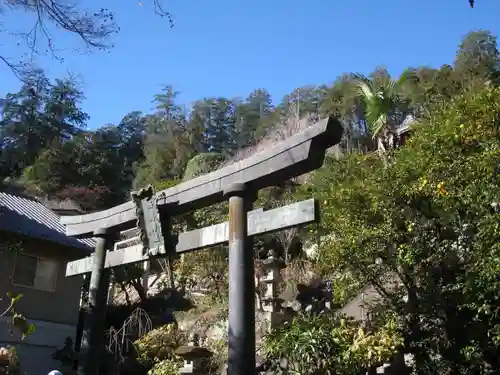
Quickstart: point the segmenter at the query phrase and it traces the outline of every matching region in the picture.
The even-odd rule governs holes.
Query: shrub
[[[154,368],[164,361],[173,360],[178,360],[174,353],[175,349],[179,347],[185,340],[185,335],[172,324],[168,324],[152,330],[142,337],[134,342],[138,361],[144,368]],[[157,368],[169,368],[161,366],[167,366],[168,365],[164,364]]]
[[[499,367],[500,339],[500,305],[497,297],[500,292],[500,175],[500,88],[488,87],[476,92],[467,92],[442,105],[414,127],[412,136],[405,146],[391,152],[389,165],[385,167],[375,155],[355,155],[339,161],[327,160],[324,167],[316,172],[307,188],[322,204],[322,221],[316,234],[334,234],[320,243],[317,260],[326,273],[340,272],[352,275],[361,285],[373,285],[381,296],[383,308],[398,316],[406,351],[412,353],[419,370],[444,368],[443,373],[492,373]]]
[[[371,366],[390,360],[396,352],[396,348],[402,344],[395,321],[390,320],[376,330],[368,331],[362,327],[361,323],[335,315],[324,315],[313,317],[306,315],[301,315],[293,319],[290,325],[283,326],[266,335],[264,339],[263,350],[267,359],[272,361],[274,371],[286,361],[288,371],[303,375],[312,374],[316,375],[331,374],[357,374]]]

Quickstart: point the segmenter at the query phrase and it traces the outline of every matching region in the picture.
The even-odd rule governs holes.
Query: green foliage
[[[207,288],[211,291],[210,296],[210,303],[217,303],[227,300],[227,246],[218,246],[214,248],[182,255],[174,264],[174,271],[181,284],[185,287],[197,288],[195,287]],[[177,218],[174,230],[178,232],[190,229],[198,228],[219,223],[225,220],[227,216],[227,203],[221,203],[192,212]],[[223,155],[215,153],[204,153],[196,156],[188,162],[184,176],[184,180],[188,180],[217,169],[225,159]],[[182,181],[179,180],[165,180],[156,184],[155,187],[170,187]]]
[[[166,359],[158,362],[154,364],[152,368],[148,371],[148,375],[179,375],[179,370],[182,366],[182,360],[178,359],[179,360],[170,359]]]
[[[487,30],[478,30],[469,33],[462,41],[457,52],[455,63],[455,67],[457,71],[461,75],[461,79],[468,84],[475,84],[489,80],[494,80],[499,78],[498,73],[500,69],[500,54],[497,45],[497,38]]]
[[[287,361],[289,373],[322,375],[323,374],[358,374],[369,367],[390,360],[402,342],[395,321],[388,321],[382,326],[372,331],[368,331],[362,327],[361,323],[332,315],[325,316],[300,316],[294,319],[290,325],[286,325],[265,336],[263,350],[267,358],[274,362],[276,370],[280,362]]]
[[[186,287],[193,289],[201,288],[210,290],[208,296],[209,301],[204,301],[209,305],[227,302],[228,294],[228,251],[226,246],[218,246],[214,248],[203,250],[186,254],[181,257],[180,261],[176,263],[175,273]]]
[[[180,179],[175,179],[171,180],[162,180],[154,183],[153,186],[154,190],[157,191],[165,190],[170,188],[182,182]]]
[[[333,235],[323,240],[317,258],[326,273],[340,272],[351,275],[363,285],[372,284],[383,298],[381,302],[386,310],[395,313],[399,318],[405,342],[405,350],[414,353],[419,371],[437,366],[457,371],[490,373],[497,363],[490,356],[499,351],[497,336],[499,322],[496,317],[500,307],[495,299],[500,290],[497,282],[500,235],[500,216],[496,206],[500,199],[498,168],[500,164],[500,142],[498,120],[500,113],[500,88],[487,87],[477,92],[469,92],[457,97],[444,106],[434,108],[432,117],[420,121],[405,147],[392,152],[389,165],[384,169],[378,157],[354,155],[344,160],[328,160],[323,168],[317,171],[306,189],[322,202],[323,217],[317,235],[328,234],[334,228]]]
[[[400,79],[402,83],[402,94],[407,102],[409,109],[417,116],[424,114],[429,116],[429,111],[435,104],[444,103],[463,89],[462,83],[460,81],[460,77],[451,65],[444,65],[437,69],[425,67],[406,69],[402,74]]]
[[[65,140],[80,132],[88,117],[79,107],[83,98],[83,94],[72,80],[56,80],[53,84],[49,81],[42,70],[31,70],[25,75],[23,84],[18,93],[10,93],[6,96],[2,111],[2,118],[0,122],[0,132],[2,149],[1,158],[3,162],[0,166],[8,169],[0,170],[0,179],[7,177],[19,176],[23,169],[33,163],[42,150],[50,146],[54,141]]]
[[[153,368],[162,362],[167,361],[161,365],[157,371],[162,371],[161,368],[168,369],[170,368],[167,362],[171,360],[178,360],[174,353],[175,349],[179,347],[183,343],[185,338],[175,325],[169,324],[152,330],[135,342],[135,347],[138,361],[144,368]]]
[[[24,315],[16,311],[15,307],[19,300],[24,297],[22,293],[15,293],[10,291],[5,294],[9,300],[8,304],[3,311],[0,311],[0,316],[12,316],[11,322],[12,326],[21,334],[21,339],[23,340],[29,335],[35,332],[36,328],[34,324],[28,322],[28,321]],[[9,260],[13,259],[13,256],[19,252],[23,247],[23,243],[19,241],[10,241],[7,237],[6,241],[2,244],[5,249],[7,249],[2,251],[7,251],[11,254],[7,254]]]
[[[133,169],[133,160],[142,159],[141,143],[137,144],[143,126],[137,112],[126,116],[118,126],[108,126],[88,134],[79,134],[63,142],[59,139],[52,141],[49,148],[41,150],[31,166],[24,169],[23,179],[27,187],[32,191],[40,195],[57,196],[61,199],[72,199],[81,205],[84,209],[93,210],[121,202],[125,197],[131,184]]]
[[[157,113],[145,117],[145,134],[141,139],[144,155],[144,160],[137,160],[134,183],[134,188],[138,189],[149,184],[153,184],[159,181],[180,178],[189,159],[202,150],[202,129],[193,118],[188,121],[185,111],[177,104],[176,99],[179,93],[170,86],[166,86],[161,94],[155,95]]]
[[[148,375],[177,375],[183,363],[182,358],[173,353],[180,345],[184,345],[187,341],[184,333],[179,330],[173,325],[165,325],[151,331],[140,339],[135,342],[138,362],[145,368],[148,369]],[[227,341],[223,340],[215,340],[209,342],[208,349],[212,351],[215,355],[205,364],[208,374],[218,374],[218,371],[227,358]]]
[[[0,316],[4,316],[8,314],[12,315],[12,323],[15,328],[20,332],[22,336],[22,341],[30,334],[35,333],[35,325],[28,322],[26,318],[23,315],[16,312],[14,307],[17,302],[23,297],[23,294],[16,294],[9,292],[6,294],[10,301],[8,306],[0,315]]]
[[[31,334],[35,332],[35,325],[31,323],[28,323],[28,322],[24,316],[13,311],[13,315],[12,320],[14,326],[21,332],[23,341],[29,334]]]
[[[392,78],[383,69],[377,69],[363,81],[384,97],[382,108],[372,100],[372,107],[352,93],[357,78],[352,74],[343,74],[331,85],[300,87],[284,97],[281,103],[273,105],[269,93],[263,89],[254,90],[244,100],[215,97],[200,100],[189,110],[178,103],[179,93],[170,85],[154,96],[155,112],[146,115],[132,110],[117,124],[106,124],[94,131],[85,131],[88,116],[79,107],[85,96],[73,79],[51,81],[39,70],[28,71],[19,92],[6,94],[0,124],[0,181],[7,177],[16,180],[23,174],[24,183],[36,194],[68,198],[82,202],[86,209],[92,210],[120,203],[129,198],[129,191],[163,180],[181,179],[185,174],[186,163],[198,154],[216,153],[229,157],[242,147],[254,144],[266,136],[272,124],[283,123],[291,115],[314,119],[332,115],[337,116],[346,127],[342,148],[347,150],[372,148],[371,141],[367,139],[365,122],[374,123],[378,114],[389,118],[389,122],[397,124],[408,110],[419,116],[429,103],[446,100],[469,86],[479,86],[488,80],[495,82],[499,72],[496,39],[489,31],[476,31],[468,34],[463,40],[457,54],[455,64],[436,69],[422,67],[409,69],[399,78]],[[396,81],[401,83],[397,93],[401,100],[396,101],[388,83]]]
[[[235,141],[238,148],[249,146],[253,144],[264,135],[266,130],[273,118],[274,108],[270,93],[264,89],[256,89],[249,94],[245,101],[237,103],[235,111]]]
[[[209,363],[207,364],[209,375],[219,375],[221,372],[221,368],[227,363],[228,349],[228,345],[227,338],[222,339],[218,339],[210,340],[208,342],[207,348],[213,353],[209,360]]]
[[[185,181],[190,180],[201,175],[208,173],[217,169],[225,160],[225,156],[221,154],[217,153],[203,153],[195,156],[187,163],[183,179]]]
[[[354,84],[355,95],[359,97],[364,106],[364,111],[368,126],[374,138],[383,135],[385,128],[393,125],[390,121],[390,117],[400,101],[399,92],[399,87],[400,83],[392,80],[388,73],[379,74],[371,80],[363,75],[359,74],[355,75],[355,86]]]

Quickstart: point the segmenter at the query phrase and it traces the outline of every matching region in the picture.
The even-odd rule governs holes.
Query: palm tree
[[[377,147],[382,156],[386,153],[386,145],[390,148],[394,147],[395,124],[391,119],[401,102],[399,94],[401,83],[397,81],[392,80],[388,74],[377,75],[374,79],[370,79],[361,74],[355,74],[353,87],[354,93],[361,101],[364,107],[366,124],[372,134],[373,138],[377,140]]]

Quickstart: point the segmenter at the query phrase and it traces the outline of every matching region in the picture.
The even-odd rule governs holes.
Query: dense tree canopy
[[[331,115],[341,118],[346,128],[342,149],[349,151],[372,148],[371,135],[380,135],[380,129],[388,129],[385,125],[397,126],[408,112],[417,117],[425,115],[432,104],[451,97],[465,88],[498,81],[499,61],[496,37],[487,31],[480,30],[469,33],[461,42],[454,63],[437,69],[428,67],[409,68],[398,78],[391,78],[386,70],[378,68],[368,77],[347,73],[338,78],[332,85],[310,86],[299,88],[283,98],[281,103],[274,104],[269,93],[264,89],[256,89],[245,98],[212,97],[199,100],[190,109],[178,102],[178,92],[170,85],[154,96],[157,111],[147,114],[132,110],[117,124],[106,124],[94,131],[85,130],[88,116],[80,107],[85,93],[70,77],[50,82],[40,69],[26,70],[19,92],[7,94],[3,101],[0,129],[0,180],[20,181],[40,195],[78,197],[87,209],[99,208],[128,199],[129,190],[160,180],[182,178],[187,161],[199,153],[214,152],[230,158],[242,148],[254,145],[280,123],[290,128],[297,117],[312,120]]]
[[[499,178],[500,150],[498,119],[500,112],[500,89],[487,87],[475,92],[470,92],[456,97],[443,108],[434,110],[433,118],[420,120],[406,146],[394,152],[392,162],[384,169],[378,156],[353,155],[343,160],[329,160],[305,188],[322,202],[324,215],[319,230],[326,234],[335,233],[321,244],[318,259],[327,274],[335,273],[358,281],[349,285],[356,292],[360,285],[373,285],[383,298],[384,310],[393,312],[399,319],[407,353],[414,354],[419,368],[445,368],[452,373],[489,373],[498,367],[497,312],[500,307],[496,301],[498,250],[500,235],[498,203],[500,196],[500,182]]]

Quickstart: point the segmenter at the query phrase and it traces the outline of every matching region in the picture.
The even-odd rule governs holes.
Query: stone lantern
[[[192,334],[189,341],[188,345],[181,346],[175,350],[175,354],[183,358],[184,362],[184,366],[178,370],[180,374],[185,374],[204,375],[204,367],[206,368],[208,366],[204,366],[204,362],[211,357],[213,353],[209,350],[205,348],[199,346],[199,338],[197,334]]]
[[[264,296],[262,300],[263,302],[263,309],[266,314],[266,319],[269,324],[269,328],[274,328],[282,321],[282,308],[283,300],[278,297],[278,288],[279,284],[282,280],[280,271],[286,267],[285,262],[271,253],[263,262],[265,273],[263,280],[266,286]]]

